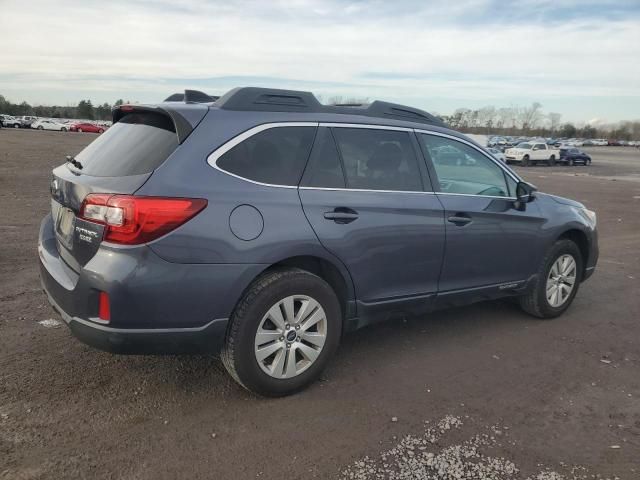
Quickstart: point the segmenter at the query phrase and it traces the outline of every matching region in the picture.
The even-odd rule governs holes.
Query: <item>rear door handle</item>
[[[449,222],[454,224],[458,226],[463,226],[468,224],[472,222],[472,219],[468,216],[464,214],[458,214],[451,216],[447,219]]]
[[[339,207],[329,212],[324,212],[324,218],[328,220],[332,220],[337,223],[344,224],[352,222],[359,217],[358,213],[352,209]]]

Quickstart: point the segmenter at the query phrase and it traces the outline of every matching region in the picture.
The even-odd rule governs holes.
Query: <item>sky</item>
[[[10,100],[49,105],[75,105],[80,99],[112,103],[119,98],[146,103],[160,101],[171,94],[191,87],[217,96],[236,86],[258,86],[310,90],[325,99],[335,96],[388,100],[447,115],[460,107],[527,105],[537,100],[546,112],[561,112],[563,121],[610,122],[640,118],[640,0],[529,0],[507,1],[483,0],[370,0],[228,0],[224,1],[188,0],[48,0],[0,0],[0,93]]]

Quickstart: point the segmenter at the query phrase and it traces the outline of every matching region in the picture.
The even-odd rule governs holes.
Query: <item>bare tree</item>
[[[368,97],[357,98],[359,97],[345,97],[337,95],[338,96],[333,96],[328,98],[327,103],[329,105],[355,105],[366,104],[370,102]]]
[[[494,124],[497,114],[496,108],[493,106],[486,106],[479,109],[478,112],[477,118],[479,126],[486,127],[488,132]]]
[[[523,130],[526,131],[536,127],[535,126],[539,123],[543,116],[541,110],[542,105],[538,102],[534,102],[528,107],[524,107],[520,109],[518,113],[518,117],[520,121],[520,125]]]
[[[457,108],[454,112],[448,119],[449,123],[452,128],[467,128],[469,125],[469,114],[472,110],[465,108]]]
[[[498,123],[501,128],[510,128],[514,129],[516,126],[518,115],[518,108],[513,106],[508,107],[499,108],[497,114],[498,116]]]
[[[559,113],[554,112],[550,112],[547,116],[549,121],[550,130],[553,132],[559,128],[561,120],[562,115]]]

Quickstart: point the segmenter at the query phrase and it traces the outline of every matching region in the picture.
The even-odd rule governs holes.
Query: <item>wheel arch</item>
[[[349,273],[343,265],[338,266],[335,262],[316,255],[298,255],[281,259],[267,267],[261,274],[274,269],[283,268],[298,268],[309,272],[320,277],[328,283],[335,292],[341,306],[344,320],[347,320],[355,316],[355,292],[352,280]]]
[[[577,228],[573,228],[562,232],[555,241],[566,239],[573,241],[578,247],[580,251],[582,258],[582,262],[583,266],[581,274],[581,281],[584,276],[585,271],[587,262],[589,258],[590,250],[590,246],[587,234],[581,230]]]

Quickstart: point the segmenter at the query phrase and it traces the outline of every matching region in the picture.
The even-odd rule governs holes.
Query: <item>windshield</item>
[[[532,147],[532,145],[528,143],[519,143],[517,146],[517,148],[526,149],[531,149]]]

